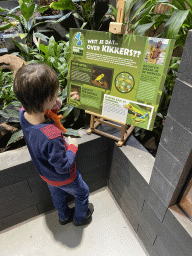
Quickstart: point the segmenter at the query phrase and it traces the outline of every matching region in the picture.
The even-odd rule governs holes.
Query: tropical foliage
[[[109,23],[113,20],[113,17],[115,13],[115,8],[108,4],[110,2],[107,0],[96,0],[78,1],[81,3],[75,3],[71,0],[59,0],[61,1],[51,3],[50,7],[53,8],[61,10],[70,10],[72,14],[83,22],[82,28],[88,29],[91,30],[108,31],[109,27]]]
[[[31,47],[33,43],[33,36],[35,36],[42,39],[42,40],[46,41],[46,37],[42,34],[37,32],[35,32],[37,26],[42,23],[46,23],[44,22],[35,22],[34,16],[35,12],[39,12],[42,13],[48,9],[49,9],[49,6],[41,7],[34,3],[33,0],[19,0],[19,6],[16,7],[11,10],[8,9],[0,8],[0,12],[2,12],[2,14],[0,17],[6,23],[0,26],[0,31],[5,31],[10,28],[14,26],[17,30],[22,40],[23,38],[25,43]],[[21,16],[15,12],[18,10],[22,11],[21,12]]]
[[[16,98],[13,91],[13,72],[3,72],[1,68],[0,70],[0,104],[2,109],[4,109],[6,106],[14,101],[16,101]]]
[[[0,27],[0,31],[5,30],[12,26],[16,26],[20,32],[20,36],[24,39],[23,43],[14,42],[20,51],[15,54],[25,59],[28,63],[35,62],[45,63],[55,69],[59,77],[61,92],[59,96],[63,102],[60,112],[63,116],[62,122],[66,122],[68,118],[72,120],[73,125],[81,114],[85,118],[87,117],[81,111],[66,104],[67,90],[68,54],[68,43],[62,41],[56,42],[53,37],[49,38],[36,31],[38,24],[34,22],[34,11],[44,12],[49,7],[60,10],[64,10],[67,14],[62,17],[58,20],[53,22],[57,23],[64,21],[69,15],[73,15],[74,19],[80,20],[81,28],[98,30],[103,31],[108,31],[109,23],[115,18],[117,13],[115,8],[109,5],[107,0],[88,0],[75,3],[71,0],[61,0],[57,2],[53,2],[50,6],[42,7],[38,6],[31,0],[19,0],[19,6],[11,11],[0,8],[1,13],[4,13],[0,18],[8,23]],[[173,0],[169,2],[168,0],[127,0],[125,3],[125,19],[124,21],[127,26],[127,31],[136,35],[142,35],[176,39],[175,47],[183,48],[188,31],[192,28],[192,5],[190,0]],[[162,96],[153,132],[157,135],[157,141],[160,138],[167,112],[180,61],[180,55],[176,55],[172,57],[165,83],[164,92]],[[0,81],[2,81],[1,93],[1,97],[4,108],[10,103],[15,100],[11,87],[12,79],[12,74],[0,71]],[[146,131],[141,129],[135,129],[135,135],[142,138],[146,136]],[[166,12],[162,13],[157,11],[158,6],[168,6]],[[21,10],[21,17],[17,16],[14,12],[17,8]],[[7,17],[15,18],[16,23],[12,23]],[[46,42],[45,45],[41,42]]]

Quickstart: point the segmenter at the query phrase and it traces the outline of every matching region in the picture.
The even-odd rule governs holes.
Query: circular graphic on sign
[[[123,72],[118,74],[115,80],[115,85],[117,90],[122,93],[129,93],[133,88],[135,83],[134,79],[132,75],[126,72]]]
[[[78,32],[74,35],[73,40],[76,46],[82,46],[84,42],[84,37],[82,33],[80,32]]]

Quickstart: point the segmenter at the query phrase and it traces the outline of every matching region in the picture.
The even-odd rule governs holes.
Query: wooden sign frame
[[[90,123],[90,127],[87,131],[87,134],[92,134],[90,133],[94,132],[107,137],[115,140],[118,141],[117,145],[119,146],[123,146],[123,145],[132,132],[134,130],[135,126],[131,125],[127,131],[126,127],[126,123],[115,120],[111,118],[105,117],[99,114],[85,110],[87,111],[84,112],[91,115]],[[124,34],[125,32],[125,26],[123,23],[124,16],[125,0],[119,0],[117,4],[118,8],[117,18],[117,22],[111,22],[109,28],[109,32],[113,33],[114,34]],[[121,130],[120,135],[120,137],[115,136],[99,130],[97,128],[102,124],[108,125],[114,128],[119,129]]]

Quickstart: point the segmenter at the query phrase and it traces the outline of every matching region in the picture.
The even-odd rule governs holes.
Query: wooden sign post
[[[91,115],[90,126],[91,127],[87,130],[87,134],[91,134],[93,132],[97,133],[101,135],[105,136],[118,141],[117,145],[121,147],[130,135],[133,130],[134,130],[135,126],[131,125],[127,131],[126,126],[126,122],[122,122],[94,113],[86,110],[85,112]],[[123,23],[124,16],[125,0],[118,0],[118,5],[117,22],[111,22],[109,28],[109,32],[113,33],[114,34],[124,34],[125,32],[125,26]],[[115,136],[99,130],[97,130],[98,126],[102,124],[108,125],[110,126],[121,130],[120,135],[120,137]]]
[[[117,20],[117,22],[110,22],[109,31],[110,32],[114,34],[124,34],[125,32],[125,25],[123,24],[124,14],[125,4],[125,0],[119,0],[117,6],[118,4]]]

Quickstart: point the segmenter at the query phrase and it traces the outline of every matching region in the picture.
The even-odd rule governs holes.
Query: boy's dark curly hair
[[[48,99],[52,100],[59,87],[59,83],[57,75],[55,71],[47,65],[38,63],[32,63],[34,64],[29,64],[21,67],[16,73],[13,85],[13,89],[15,94],[17,98],[25,109],[27,113],[31,114],[32,112],[34,113],[43,112],[44,102]]]

